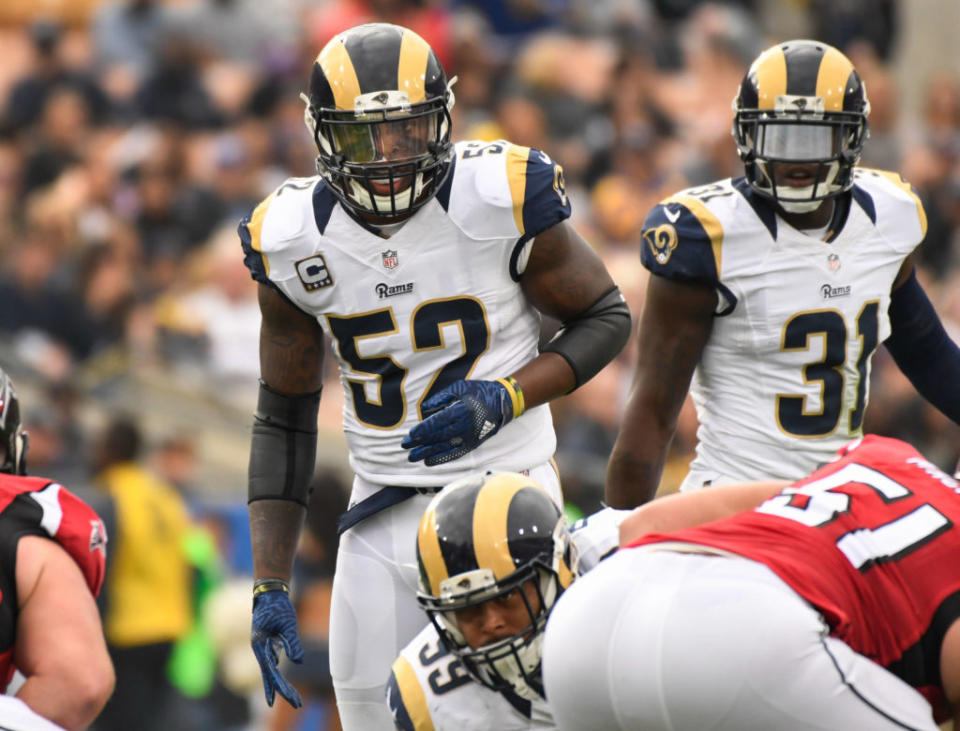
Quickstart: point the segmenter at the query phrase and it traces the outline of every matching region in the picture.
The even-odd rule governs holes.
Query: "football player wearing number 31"
[[[647,215],[641,244],[643,264],[652,272],[638,333],[638,357],[633,385],[607,472],[606,499],[611,507],[628,508],[649,501],[656,491],[681,406],[689,388],[699,417],[697,453],[681,489],[771,478],[798,479],[827,460],[843,443],[861,434],[873,352],[882,342],[921,395],[954,421],[960,424],[960,349],[949,338],[915,276],[911,255],[926,233],[926,217],[919,199],[899,174],[856,167],[867,136],[867,91],[849,60],[836,49],[817,41],[799,40],[781,43],[763,52],[751,65],[734,99],[733,133],[746,175],[681,192],[664,200]]]
[[[551,461],[556,444],[548,402],[584,384],[619,353],[630,333],[630,312],[601,260],[566,220],[570,214],[561,168],[543,152],[509,143],[451,142],[452,85],[429,46],[411,30],[388,24],[367,24],[343,32],[324,47],[313,64],[306,101],[306,124],[318,148],[317,177],[288,180],[254,210],[239,228],[247,265],[259,284],[261,386],[253,430],[249,475],[249,506],[255,576],[252,645],[261,666],[268,703],[277,691],[296,706],[301,699],[276,668],[281,646],[294,662],[302,655],[287,587],[314,467],[325,333],[332,342],[345,395],[343,422],[355,476],[348,511],[339,519],[340,540],[332,599],[330,661],[341,721],[346,731],[394,728],[383,698],[393,659],[424,625],[417,601],[416,531],[424,507],[446,483],[482,468],[528,473],[561,505],[560,483]],[[542,352],[537,351],[541,313],[561,321],[563,327]]]

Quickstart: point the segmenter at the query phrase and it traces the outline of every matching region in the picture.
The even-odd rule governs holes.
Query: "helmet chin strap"
[[[780,197],[781,187],[777,187],[778,198],[777,199],[779,204],[786,212],[796,214],[810,213],[818,209],[824,201],[822,200],[801,201],[793,200],[786,198]],[[796,190],[789,187],[787,190]]]
[[[831,163],[823,182],[816,183],[800,188],[773,184],[773,180],[765,165],[758,162],[758,168],[762,173],[768,185],[764,186],[769,192],[774,194],[776,201],[783,210],[789,213],[796,214],[810,213],[818,209],[827,198],[823,196],[822,191],[835,195],[840,193],[839,186],[833,185],[839,171],[839,165],[835,162]],[[821,192],[821,197],[813,198],[817,192]]]
[[[350,180],[348,184],[350,197],[357,203],[371,213],[389,216],[393,205],[391,199],[395,201],[397,209],[409,208],[419,196],[423,189],[423,173],[416,173],[413,184],[405,190],[392,195],[380,195],[371,193],[358,180]],[[377,211],[372,210],[375,202]]]

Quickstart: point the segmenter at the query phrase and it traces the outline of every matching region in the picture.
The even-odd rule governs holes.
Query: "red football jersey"
[[[103,583],[105,568],[106,534],[103,524],[98,515],[85,502],[62,486],[48,479],[0,474],[0,681],[6,686],[13,674],[12,656],[15,637],[17,615],[15,570],[17,543],[22,536],[31,535],[47,536],[57,541],[77,563],[93,596],[97,595]]]
[[[833,635],[922,692],[934,706],[936,718],[945,719],[939,668],[941,642],[946,631],[960,615],[960,523],[960,484],[923,458],[912,446],[897,440],[868,435],[845,446],[833,461],[753,510],[725,519],[668,534],[649,534],[630,546],[677,540],[723,549],[765,564],[823,614]]]

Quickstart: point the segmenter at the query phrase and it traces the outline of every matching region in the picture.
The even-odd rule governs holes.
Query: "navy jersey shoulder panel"
[[[449,206],[449,202],[454,176],[456,173],[456,158],[454,155],[448,164],[449,169],[446,173],[446,178],[436,194],[436,201],[440,204],[444,211],[448,211]]]
[[[870,219],[872,223],[876,224],[877,220],[877,215],[875,203],[872,196],[864,189],[855,183],[851,190],[852,198],[866,214]]]
[[[252,214],[248,214],[240,222],[237,229],[241,244],[243,253],[243,259],[244,263],[250,272],[252,278],[256,281],[276,288],[273,282],[268,278],[261,253],[253,249],[252,244],[252,239],[249,227]]]
[[[386,700],[393,716],[395,726],[402,731],[416,731],[415,727],[404,704],[402,694],[395,674],[391,671],[388,681],[386,691]]]
[[[750,186],[745,177],[742,176],[731,181],[733,186],[745,199],[768,230],[774,241],[777,237],[777,223],[775,210],[765,199],[754,191]]]
[[[828,234],[825,240],[828,243],[834,241],[841,233],[848,219],[853,198],[852,195],[843,194],[834,198],[835,203],[833,212],[828,227]]]
[[[519,258],[529,238],[524,236],[519,239],[512,250],[509,262],[509,274],[512,280],[516,282],[519,282],[522,275],[518,271]]]
[[[312,200],[314,217],[319,233],[323,234],[338,200],[325,181],[321,178],[316,184],[313,191]],[[278,195],[282,192],[278,189]]]
[[[643,265],[653,273],[673,280],[706,284],[715,288],[719,283],[717,268],[710,237],[698,218],[682,203],[670,201],[656,205],[649,213],[643,224],[641,247],[641,260]]]
[[[527,159],[523,206],[522,210],[524,231],[523,238],[530,239],[559,222],[568,218],[571,214],[571,207],[565,191],[562,167],[553,161],[543,152],[534,148],[530,148]]]
[[[723,301],[722,306],[715,314],[718,317],[724,317],[730,314],[735,310],[738,300],[738,299],[730,289],[721,283],[717,283],[717,289],[721,292]]]

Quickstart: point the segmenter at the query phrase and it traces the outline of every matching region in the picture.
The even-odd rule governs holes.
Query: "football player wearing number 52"
[[[254,422],[249,471],[249,505],[255,578],[252,644],[262,668],[268,703],[277,691],[296,706],[300,697],[276,669],[280,646],[296,662],[301,652],[287,586],[314,468],[325,334],[338,361],[345,400],[343,423],[355,476],[348,510],[339,520],[340,539],[332,599],[330,663],[343,729],[393,729],[383,698],[393,659],[424,625],[417,601],[416,532],[425,505],[446,483],[482,468],[527,473],[561,505],[560,481],[551,461],[556,444],[548,402],[581,386],[616,356],[630,335],[630,312],[600,258],[571,226],[562,170],[546,153],[506,142],[451,142],[452,86],[428,44],[411,30],[388,24],[366,24],[346,31],[329,41],[313,63],[306,100],[305,122],[318,148],[318,177],[287,180],[239,226],[245,260],[259,286],[261,387]],[[538,349],[541,314],[560,320],[562,328],[541,353]]]
[[[628,508],[649,501],[657,490],[668,446],[687,392],[691,392],[699,420],[697,453],[681,491],[725,483],[781,478],[798,479],[825,461],[845,442],[861,434],[868,397],[871,357],[881,342],[921,395],[955,422],[960,423],[960,350],[948,336],[915,275],[911,254],[926,235],[926,215],[916,193],[897,173],[857,167],[867,135],[868,93],[850,61],[835,48],[812,40],[784,41],[763,52],[749,68],[734,98],[733,134],[746,175],[679,192],[660,203],[647,215],[641,244],[643,264],[652,272],[638,332],[638,358],[633,386],[607,472],[606,499],[613,508]]]

